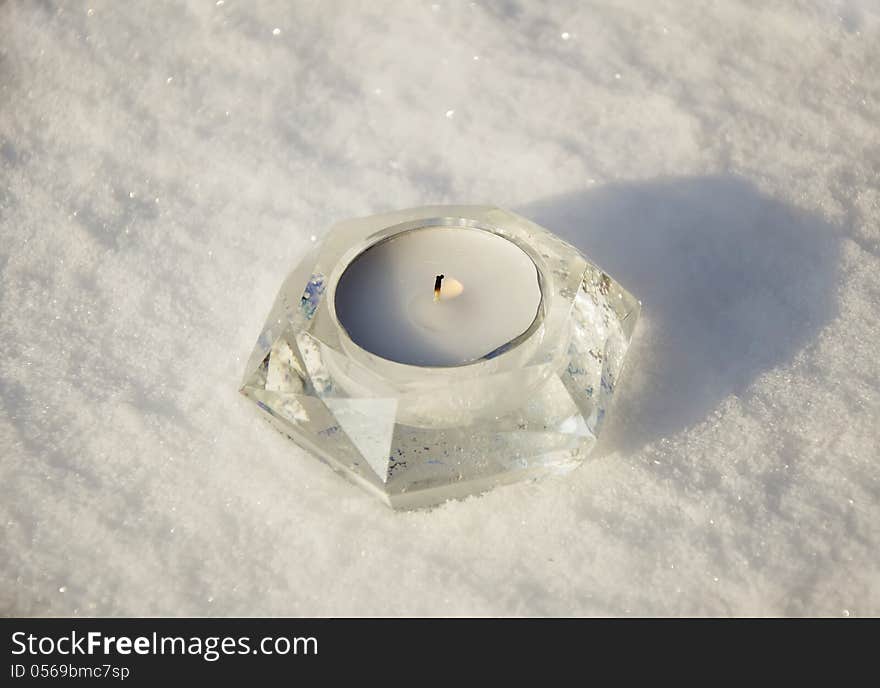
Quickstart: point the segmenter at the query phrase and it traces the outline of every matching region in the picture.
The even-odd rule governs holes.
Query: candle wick
[[[440,297],[442,279],[443,280],[445,275],[441,274],[436,276],[434,286],[434,300],[435,302],[439,301]]]

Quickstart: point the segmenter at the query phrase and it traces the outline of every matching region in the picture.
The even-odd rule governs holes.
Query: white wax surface
[[[355,343],[378,356],[402,363],[424,366],[450,366],[471,362],[489,354],[524,333],[535,320],[541,300],[537,269],[531,258],[512,242],[488,231],[466,228],[431,227],[407,231],[369,248],[351,263],[341,277],[335,291],[335,306],[338,319]],[[445,283],[439,301],[434,298],[435,278],[442,273]]]

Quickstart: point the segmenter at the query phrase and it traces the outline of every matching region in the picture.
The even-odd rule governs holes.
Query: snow
[[[0,498],[0,613],[7,615],[871,615],[880,613],[880,72],[880,15],[871,1],[791,3],[577,2],[238,2],[0,3]],[[509,487],[429,511],[393,513],[276,434],[236,389],[245,359],[284,274],[335,220],[429,203],[494,203],[528,215],[575,243],[642,299],[645,308],[616,406],[594,460],[568,476]]]

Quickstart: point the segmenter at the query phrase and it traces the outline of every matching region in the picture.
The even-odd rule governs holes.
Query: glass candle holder
[[[594,444],[613,396],[641,304],[578,250],[531,221],[499,208],[479,206],[432,206],[349,220],[336,225],[285,279],[247,365],[240,391],[258,404],[278,430],[393,508],[418,508],[484,491],[497,485],[571,469],[583,461]],[[533,312],[534,286],[514,282],[496,295],[489,294],[498,279],[529,281],[525,269],[512,268],[492,279],[492,254],[464,250],[475,237],[462,235],[462,252],[433,260],[401,243],[388,262],[391,281],[395,276],[395,261],[424,261],[426,289],[438,288],[439,327],[430,336],[463,338],[449,351],[426,352],[426,360],[442,360],[444,365],[418,365],[421,345],[420,320],[434,318],[433,306],[419,304],[412,339],[405,349],[376,346],[385,356],[360,346],[386,331],[399,318],[408,334],[407,293],[398,298],[387,286],[374,288],[380,302],[359,301],[358,332],[349,332],[340,318],[339,297],[349,298],[350,286],[336,290],[349,267],[369,250],[418,230],[485,232],[512,243],[532,261],[540,292],[532,324],[500,345],[484,344],[510,330],[507,322]],[[451,294],[463,292],[471,299],[467,314],[487,313],[483,320],[462,315],[462,334],[456,333],[456,310],[440,301],[440,284],[433,273],[447,264],[469,276]],[[458,235],[453,232],[437,237],[454,248]],[[473,264],[487,266],[491,280],[487,283]],[[507,309],[502,299],[507,292],[517,295]],[[401,275],[414,273],[408,262],[399,271]],[[392,349],[406,362],[387,357]],[[379,330],[369,332],[371,317]]]

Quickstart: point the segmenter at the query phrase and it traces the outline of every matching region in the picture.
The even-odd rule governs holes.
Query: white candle
[[[356,345],[384,359],[411,365],[437,367],[464,365],[491,356],[513,344],[528,331],[536,319],[542,298],[537,268],[531,258],[515,244],[503,237],[486,230],[458,227],[426,227],[405,231],[370,247],[354,259],[341,275],[335,288],[334,303],[338,320]]]

